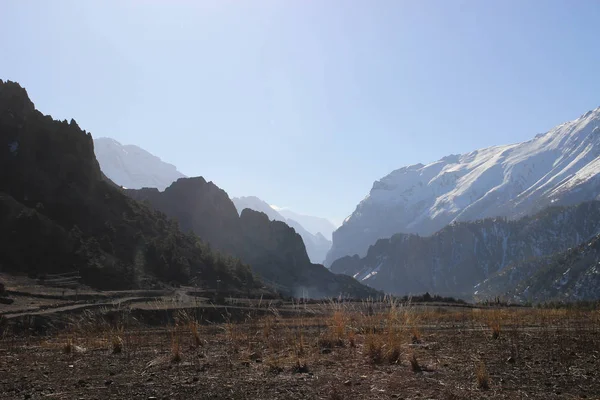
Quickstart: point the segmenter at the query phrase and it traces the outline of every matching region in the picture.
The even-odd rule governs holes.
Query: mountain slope
[[[211,182],[207,182],[201,177],[179,179],[162,192],[155,189],[125,190],[134,199],[146,202],[153,207],[178,221],[183,231],[195,233],[214,247],[237,256],[250,265],[255,273],[282,292],[288,295],[316,298],[343,295],[358,297],[374,296],[377,292],[346,276],[333,274],[321,265],[311,263],[300,235],[282,221],[270,221],[266,214],[245,208],[239,216],[234,203],[229,199],[228,194]]]
[[[516,263],[497,273],[476,286],[475,298],[479,300],[489,299],[498,296],[512,301],[537,303],[548,301],[565,301],[596,300],[600,299],[600,235],[597,235],[577,246],[550,256],[536,258]]]
[[[278,211],[273,208],[266,202],[255,196],[244,196],[240,197],[235,197],[231,199],[240,215],[244,209],[248,208],[266,214],[270,220],[286,222],[288,220],[281,215]]]
[[[470,298],[475,292],[474,286],[514,263],[550,255],[575,246],[600,232],[600,202],[595,201],[569,207],[551,207],[533,216],[515,220],[508,220],[504,218],[455,223],[447,226],[432,236],[424,237],[412,234],[397,234],[388,239],[380,239],[371,247],[364,258],[347,256],[335,261],[331,267],[332,272],[348,274],[377,289],[396,294],[421,293],[427,291],[440,294]]]
[[[600,170],[600,107],[572,121],[560,125],[526,142],[477,150],[467,154],[449,156],[428,165],[419,164],[399,169],[374,183],[369,195],[359,204],[354,212],[333,235],[333,244],[326,261],[327,266],[340,257],[354,254],[365,255],[369,245],[381,238],[389,237],[396,233],[414,233],[427,236],[455,221],[471,221],[488,217],[503,216],[513,219],[534,213],[550,205],[570,205],[599,198],[600,192],[600,182],[597,175]]]
[[[96,159],[91,135],[81,130],[75,121],[56,121],[36,110],[25,90],[16,83],[0,81],[0,242],[4,245],[0,255],[0,268],[1,272],[36,274],[79,271],[84,283],[94,287],[115,289],[153,286],[161,281],[187,283],[194,281],[204,287],[216,287],[217,276],[222,282],[222,286],[244,290],[258,285],[248,267],[233,259],[222,260],[195,237],[181,233],[173,221],[128,197],[103,175]]]
[[[332,234],[336,228],[334,224],[327,219],[319,217],[311,216],[297,213],[291,210],[284,208],[277,210],[281,215],[287,219],[295,220],[303,226],[307,230],[316,236],[319,232],[323,236],[329,240],[331,240]]]
[[[240,214],[246,208],[265,213],[271,220],[284,222],[295,230],[303,239],[309,257],[313,263],[322,263],[331,246],[331,242],[320,233],[314,234],[305,229],[303,225],[296,221],[290,218],[286,218],[264,201],[254,196],[234,198],[232,200]],[[321,219],[316,217],[308,217],[312,218]],[[299,215],[294,213],[294,215]]]
[[[146,187],[152,187],[163,190],[173,182],[178,179],[185,176],[177,170],[175,166],[167,163],[143,149],[134,145],[123,145],[115,140],[108,138],[98,138],[94,140],[94,150],[101,169],[112,181],[123,187],[136,189]]]

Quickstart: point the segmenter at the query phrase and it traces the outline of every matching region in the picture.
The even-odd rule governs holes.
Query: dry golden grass
[[[180,337],[177,327],[175,327],[171,332],[171,348],[170,361],[173,363],[178,363],[182,361],[182,359]]]
[[[498,339],[500,336],[501,329],[500,327],[500,323],[498,322],[493,322],[490,327],[492,331],[492,338],[494,339]]]
[[[475,372],[477,383],[478,388],[482,389],[483,390],[488,390],[490,387],[490,379],[485,365],[483,361],[481,361],[476,364]]]
[[[72,339],[68,338],[66,342],[63,347],[63,353],[67,354],[71,354],[73,351],[74,346],[73,343]]]
[[[114,354],[118,354],[122,353],[123,349],[123,341],[121,337],[117,335],[113,335],[112,340],[112,353]]]
[[[476,357],[491,362],[488,354],[503,352],[502,358],[520,361],[521,344],[517,349],[514,344],[526,334],[522,327],[533,326],[542,331],[554,332],[558,328],[574,329],[573,321],[588,321],[600,328],[600,311],[581,312],[574,310],[551,310],[524,308],[502,309],[415,306],[390,300],[385,303],[338,304],[330,303],[310,314],[272,315],[216,324],[202,324],[187,315],[178,315],[174,325],[161,331],[162,338],[155,347],[163,359],[175,363],[183,361],[195,362],[200,357],[210,357],[215,347],[225,351],[228,363],[235,365],[236,360],[243,360],[256,369],[266,366],[270,372],[285,371],[301,372],[307,370],[316,371],[319,362],[337,357],[351,357],[347,362],[378,365],[377,369],[392,368],[397,364],[408,365],[414,372],[443,369],[445,363],[453,365],[448,359],[455,356],[444,352],[434,353],[440,329],[459,327],[482,339],[485,345],[476,352],[458,340],[452,344],[472,358],[465,363],[469,382],[473,383],[472,360]],[[86,322],[77,324],[58,339],[44,342],[44,346],[53,346],[51,351],[78,354],[78,345],[84,348],[101,349],[107,353],[122,354],[126,357],[136,357],[136,350],[148,345],[143,334],[127,327],[117,329],[87,316]],[[485,391],[492,384],[483,360],[475,365],[475,377],[478,387]],[[449,345],[444,343],[437,346],[447,350]]]
[[[202,341],[200,337],[198,323],[195,321],[190,321],[189,324],[189,328],[192,335],[194,347],[199,347],[202,345]]]

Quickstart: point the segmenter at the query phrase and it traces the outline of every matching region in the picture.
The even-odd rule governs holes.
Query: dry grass
[[[107,357],[113,362],[159,359],[172,370],[170,363],[179,363],[176,369],[208,370],[207,374],[220,379],[225,374],[259,374],[266,379],[280,379],[291,373],[308,375],[295,377],[293,382],[314,379],[312,374],[328,381],[335,376],[338,396],[365,394],[364,388],[371,386],[388,390],[385,385],[393,385],[394,379],[401,379],[404,386],[407,374],[431,371],[440,371],[435,377],[466,398],[462,388],[478,388],[483,391],[494,388],[494,392],[480,393],[480,397],[491,396],[504,385],[493,386],[487,368],[493,369],[494,379],[505,379],[513,387],[524,387],[522,382],[535,386],[545,360],[553,360],[553,366],[576,365],[586,379],[586,385],[595,388],[591,372],[596,365],[594,359],[579,363],[586,350],[580,351],[584,343],[596,343],[594,338],[600,330],[600,312],[594,311],[584,313],[566,310],[508,309],[437,308],[399,304],[391,300],[387,303],[337,304],[325,305],[312,314],[285,313],[260,317],[250,316],[238,321],[231,319],[223,323],[199,323],[188,316],[179,316],[173,326],[147,329],[116,328],[93,321],[80,324],[57,337],[44,339],[43,349],[56,355],[61,351],[70,356],[61,357],[71,363],[78,357],[92,357],[96,354],[122,353],[123,357]],[[413,376],[408,384],[421,384],[419,391],[433,398],[445,398],[428,391],[422,378],[431,378],[425,374]],[[560,375],[557,379],[545,377],[538,389],[548,381],[563,381],[562,391],[569,376]],[[327,398],[331,392],[325,387],[316,397]],[[94,350],[80,356],[79,346]],[[557,342],[556,335],[564,335],[563,342]],[[543,345],[550,340],[556,344],[552,347]],[[151,339],[145,334],[153,331]],[[388,380],[385,376],[396,377]]]
[[[484,362],[482,361],[481,361],[476,364],[475,372],[477,383],[478,388],[479,388],[483,390],[488,390],[490,387],[490,379]]]
[[[198,323],[195,321],[190,321],[189,324],[189,328],[192,335],[193,341],[194,346],[197,348],[201,346],[202,345],[202,341],[200,337]]]
[[[351,348],[355,348],[356,346],[356,334],[354,330],[350,330],[348,333],[348,341],[349,345]]]
[[[493,322],[490,327],[492,331],[492,338],[495,340],[499,338],[500,336],[501,329],[500,327],[500,323],[498,322]]]
[[[413,344],[420,344],[421,342],[421,332],[417,327],[413,327],[411,330],[411,340]]]
[[[178,363],[182,361],[180,338],[175,329],[171,331],[171,348],[170,361],[173,363]]]
[[[371,364],[381,364],[384,359],[384,341],[381,336],[373,333],[367,335],[366,340],[366,354]]]
[[[66,341],[66,342],[63,347],[63,353],[67,354],[71,354],[73,351],[74,347],[72,339],[68,338]]]
[[[118,354],[122,353],[123,349],[123,341],[121,337],[117,335],[113,335],[112,338],[112,353],[114,354]]]

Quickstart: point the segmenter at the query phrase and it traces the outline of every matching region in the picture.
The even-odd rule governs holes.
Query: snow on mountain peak
[[[105,175],[118,185],[134,189],[139,189],[145,187],[151,187],[163,190],[173,182],[180,178],[185,177],[174,165],[164,162],[158,157],[135,145],[123,145],[114,139],[105,137],[94,139],[94,151],[101,168]]]
[[[429,235],[454,221],[464,221],[496,216],[514,218],[535,212],[550,204],[572,204],[579,201],[595,199],[600,193],[600,187],[591,183],[600,171],[600,106],[574,120],[560,125],[526,142],[489,147],[460,155],[450,155],[428,165],[418,164],[398,169],[374,183],[369,195],[359,203],[355,211],[333,235],[333,246],[327,258],[327,265],[342,256],[355,254],[364,255],[368,247],[378,239],[388,237],[399,232]]]

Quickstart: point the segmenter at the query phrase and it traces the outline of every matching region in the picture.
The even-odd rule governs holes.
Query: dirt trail
[[[17,318],[25,316],[29,316],[46,315],[56,313],[60,313],[78,311],[82,311],[88,309],[92,309],[105,307],[110,308],[118,307],[123,305],[140,301],[150,301],[157,298],[153,297],[126,297],[112,300],[107,302],[75,304],[56,306],[33,311],[15,311],[3,313],[0,313],[5,319]]]

